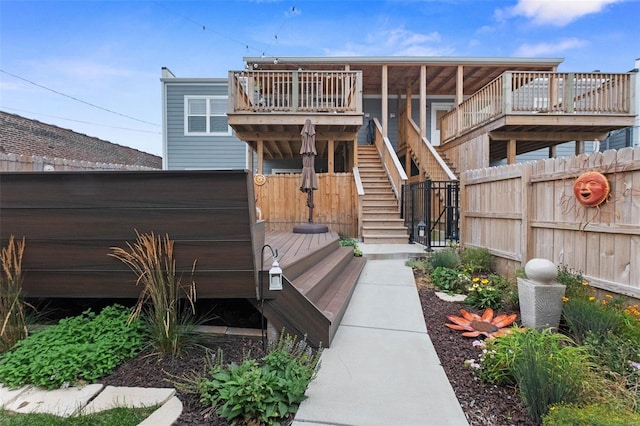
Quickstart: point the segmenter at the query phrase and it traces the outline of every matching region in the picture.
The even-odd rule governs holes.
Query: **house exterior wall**
[[[0,111],[0,153],[32,157],[32,156],[63,160],[126,165],[157,169],[161,169],[162,163],[161,157],[99,139],[35,120]]]
[[[163,127],[163,147],[164,157],[163,168],[171,170],[190,169],[247,169],[247,145],[235,136],[233,131],[228,135],[221,136],[213,135],[185,135],[185,96],[228,96],[228,82],[226,78],[208,79],[182,79],[170,77],[161,79],[162,83]]]

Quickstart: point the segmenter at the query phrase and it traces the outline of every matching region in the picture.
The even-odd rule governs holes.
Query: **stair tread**
[[[325,292],[327,288],[330,288],[336,276],[340,275],[342,270],[349,261],[349,256],[353,257],[353,249],[350,247],[337,247],[339,248],[311,267],[292,282],[295,287],[310,300],[315,303],[320,296]]]
[[[338,318],[336,314],[341,310],[345,311],[367,259],[360,257],[355,257],[345,269],[333,286],[332,292],[326,292],[319,300],[317,304],[318,308],[322,310],[325,314],[329,314],[328,316],[332,323]]]

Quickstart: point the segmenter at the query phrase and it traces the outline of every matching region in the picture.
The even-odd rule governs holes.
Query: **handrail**
[[[357,222],[357,231],[359,238],[362,234],[363,210],[363,201],[365,192],[359,172],[359,167],[352,167],[353,172],[354,180],[356,186],[357,198],[356,196]]]
[[[403,139],[407,145],[407,149],[411,149],[416,157],[419,165],[431,180],[445,181],[446,180],[459,180],[432,145],[427,138],[420,135],[420,131],[416,123],[404,113],[400,117],[399,121],[401,124]]]
[[[511,71],[504,73],[475,93],[442,117],[441,128],[442,141],[447,141],[481,125],[507,114],[563,114],[582,115],[601,114],[626,115],[633,114],[633,86],[631,73],[567,73]]]
[[[229,112],[313,112],[350,113],[360,113],[362,109],[361,101],[362,81],[362,71],[314,71],[310,70],[298,71],[269,71],[256,70],[252,71],[229,71]]]
[[[375,145],[388,177],[392,185],[392,188],[395,196],[398,201],[398,205],[400,209],[401,191],[402,187],[408,179],[406,174],[400,163],[388,137],[382,135],[382,128],[377,118],[374,118],[375,129],[376,133],[375,138]]]

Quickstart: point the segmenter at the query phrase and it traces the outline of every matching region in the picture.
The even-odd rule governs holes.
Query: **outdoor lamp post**
[[[418,235],[420,238],[424,238],[426,234],[426,226],[425,222],[421,220],[418,224],[417,226],[418,228]]]

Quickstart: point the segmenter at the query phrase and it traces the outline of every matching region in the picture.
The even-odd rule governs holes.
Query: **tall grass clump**
[[[460,256],[455,249],[448,248],[440,251],[435,251],[431,256],[429,260],[431,265],[434,270],[438,267],[442,267],[450,269],[456,269],[460,264]]]
[[[25,246],[25,238],[17,242],[12,234],[8,240],[8,245],[0,250],[0,262],[2,269],[0,276],[0,317],[2,321],[0,332],[0,354],[8,351],[14,344],[23,339],[28,335],[25,312],[25,303],[22,298],[22,284],[23,280],[22,267],[22,262]]]
[[[179,356],[184,347],[194,343],[196,287],[193,280],[188,284],[182,284],[180,277],[176,276],[176,267],[174,255],[174,242],[167,235],[163,238],[154,234],[140,234],[136,229],[137,241],[132,244],[127,242],[128,250],[113,246],[109,255],[124,262],[138,277],[136,284],[143,286],[139,298],[131,317],[133,319],[141,316],[148,327],[151,344],[157,352]],[[192,266],[192,275],[195,270],[196,260]]]
[[[547,414],[551,406],[561,403],[578,403],[582,402],[589,383],[592,378],[592,370],[594,366],[585,347],[576,345],[566,336],[547,329],[541,332],[530,330],[522,334],[520,353],[513,361],[513,373],[519,388],[522,399],[526,406],[530,416],[537,422],[541,423],[542,417]]]

